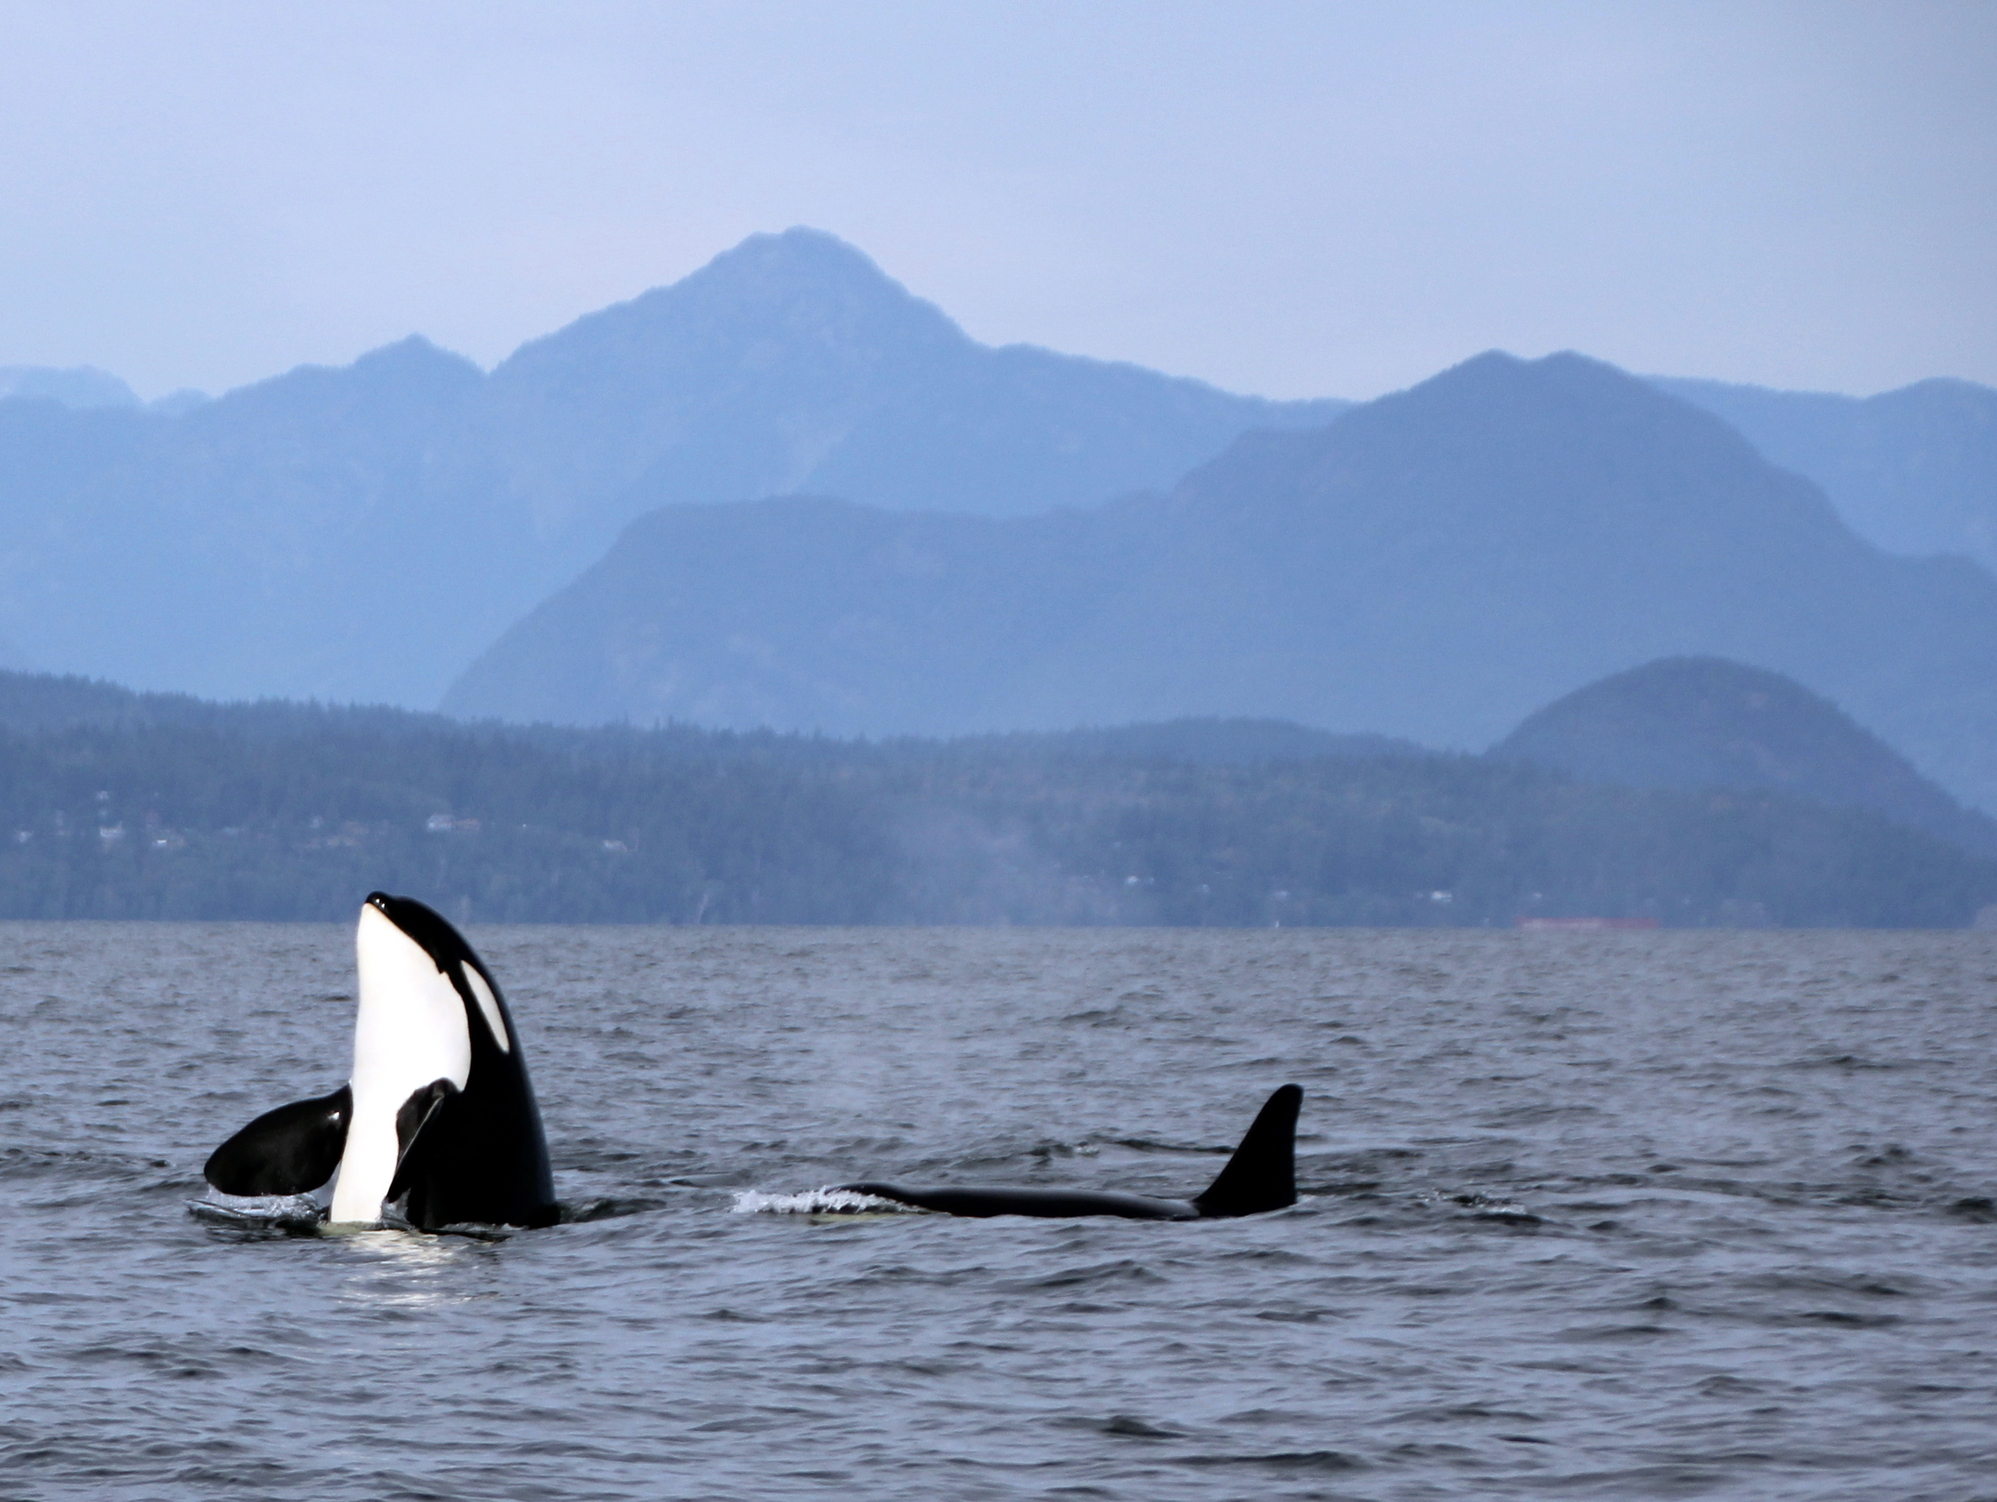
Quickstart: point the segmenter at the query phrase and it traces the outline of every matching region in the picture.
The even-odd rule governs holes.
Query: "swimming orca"
[[[1205,1191],[1191,1200],[1164,1199],[1118,1192],[1000,1187],[945,1187],[913,1189],[870,1181],[837,1186],[843,1190],[956,1216],[987,1217],[1006,1215],[1045,1217],[1109,1216],[1153,1220],[1186,1220],[1246,1216],[1294,1205],[1294,1133],[1303,1092],[1298,1085],[1283,1085],[1270,1096],[1225,1167]]]
[[[356,933],[359,996],[350,1082],[328,1095],[280,1107],[255,1119],[216,1149],[203,1168],[208,1183],[226,1195],[303,1195],[334,1185],[327,1219],[336,1224],[378,1224],[392,1218],[427,1232],[464,1224],[546,1227],[558,1219],[548,1153],[533,1089],[506,1003],[484,964],[448,921],[418,900],[375,892],[363,904]]]

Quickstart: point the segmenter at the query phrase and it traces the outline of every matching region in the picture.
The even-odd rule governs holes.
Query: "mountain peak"
[[[1513,530],[1508,545],[1542,558],[1582,530],[1623,526],[1653,546],[1700,520],[1732,535],[1735,546],[1751,546],[1744,518],[1774,519],[1766,507],[1741,511],[1737,497],[1775,483],[1780,513],[1822,532],[1843,533],[1827,501],[1805,482],[1773,473],[1745,439],[1719,419],[1605,362],[1567,351],[1529,360],[1495,349],[1473,357],[1412,387],[1355,408],[1316,431],[1248,434],[1180,486],[1181,502],[1240,517],[1257,512],[1293,523],[1342,497],[1373,496],[1342,523],[1370,533],[1378,528],[1425,529],[1439,544],[1499,517]],[[1268,510],[1271,495],[1287,495],[1304,511]],[[1378,498],[1390,492],[1400,498],[1384,510]]]
[[[754,234],[682,279],[577,319],[562,329],[522,346],[499,368],[501,372],[612,360],[624,365],[652,362],[671,349],[681,358],[728,349],[730,361],[743,344],[762,340],[820,348],[893,347],[898,355],[926,345],[970,348],[971,340],[940,309],[910,293],[859,250],[825,231],[795,226],[783,232]]]
[[[902,290],[868,255],[830,232],[799,224],[779,232],[757,232],[712,259],[702,271],[695,274],[750,271],[764,276],[773,273],[800,277],[813,276]]]
[[[1446,451],[1479,455],[1479,462],[1540,461],[1545,445],[1554,444],[1580,462],[1587,456],[1608,469],[1666,464],[1666,472],[1682,474],[1687,463],[1709,475],[1725,471],[1741,477],[1764,466],[1748,441],[1721,419],[1610,364],[1569,350],[1529,360],[1500,351],[1489,351],[1349,414],[1337,426],[1349,433],[1371,424],[1382,434],[1400,430],[1441,431]],[[1819,507],[1828,522],[1828,504]]]
[[[474,362],[463,356],[441,348],[422,335],[413,333],[402,339],[366,352],[359,356],[349,368],[356,374],[368,377],[403,376],[413,373],[430,374],[456,379],[481,378],[483,374]]]
[[[61,368],[33,366],[0,366],[0,399],[17,398],[52,400],[67,408],[78,410],[103,408],[128,409],[140,407],[139,399],[127,384],[115,375],[92,366]]]
[[[800,226],[778,233],[754,234],[671,287],[646,294],[640,304],[659,297],[699,303],[712,313],[735,317],[751,311],[766,320],[779,320],[792,333],[837,332],[847,336],[864,331],[893,329],[896,339],[936,340],[967,346],[970,339],[938,307],[913,295],[861,251],[826,231]]]
[[[1298,426],[1331,416],[1329,403],[1267,403],[1137,369],[1032,350],[985,348],[839,237],[800,227],[749,237],[682,280],[590,315],[517,350],[487,382],[479,422],[516,495],[528,500],[539,536],[569,535],[597,551],[641,511],[672,501],[727,501],[806,491],[905,507],[949,506],[1004,514],[1097,502],[1127,491],[1162,487],[1252,426]]]
[[[1500,350],[1489,350],[1459,363],[1398,394],[1401,398],[1421,394],[1485,400],[1505,392],[1570,399],[1579,398],[1657,403],[1663,394],[1644,381],[1607,362],[1572,351],[1559,351],[1532,360]]]
[[[290,412],[301,416],[309,410],[326,412],[345,402],[384,403],[402,410],[404,420],[415,421],[419,411],[434,415],[438,404],[455,404],[486,379],[478,366],[467,358],[441,348],[420,335],[414,334],[366,352],[346,366],[305,365],[228,392],[215,401],[199,400],[181,410],[205,412],[204,421],[216,421],[227,412]]]

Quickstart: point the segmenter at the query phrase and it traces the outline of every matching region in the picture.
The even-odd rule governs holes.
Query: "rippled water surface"
[[[353,1012],[350,932],[320,927],[0,925],[0,1494],[42,1497],[501,1498],[856,1496],[877,1497],[1997,1498],[1997,934],[1002,931],[503,929],[471,934],[507,989],[541,1096],[568,1224],[493,1242],[395,1233],[258,1237],[190,1217],[206,1152],[255,1113],[344,1078]],[[1304,1084],[1297,1208],[1252,1220],[1188,1224],[746,1213],[738,1207],[860,1176],[1198,1191],[1272,1087]]]

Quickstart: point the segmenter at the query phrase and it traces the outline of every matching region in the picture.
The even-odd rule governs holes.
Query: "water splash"
[[[811,1191],[772,1194],[754,1190],[741,1191],[736,1194],[732,1208],[736,1214],[842,1214],[923,1213],[914,1207],[845,1189],[822,1187]]]

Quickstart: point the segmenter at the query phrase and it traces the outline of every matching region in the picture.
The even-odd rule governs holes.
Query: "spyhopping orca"
[[[421,1231],[462,1224],[546,1226],[558,1219],[548,1154],[536,1100],[506,1004],[485,965],[447,920],[417,900],[375,892],[362,907],[356,935],[359,995],[351,1080],[329,1095],[280,1107],[255,1119],[214,1151],[203,1169],[209,1185],[230,1196],[306,1195],[333,1183],[329,1221],[377,1225],[392,1214]]]
[[[1181,1220],[1246,1216],[1294,1205],[1294,1135],[1303,1091],[1294,1083],[1278,1088],[1269,1098],[1223,1170],[1205,1191],[1191,1200],[1163,1199],[1117,1192],[999,1187],[946,1187],[910,1189],[886,1183],[866,1182],[841,1185],[841,1189],[937,1212],[966,1217],[1021,1216],[1052,1217],[1110,1216],[1152,1220]]]

